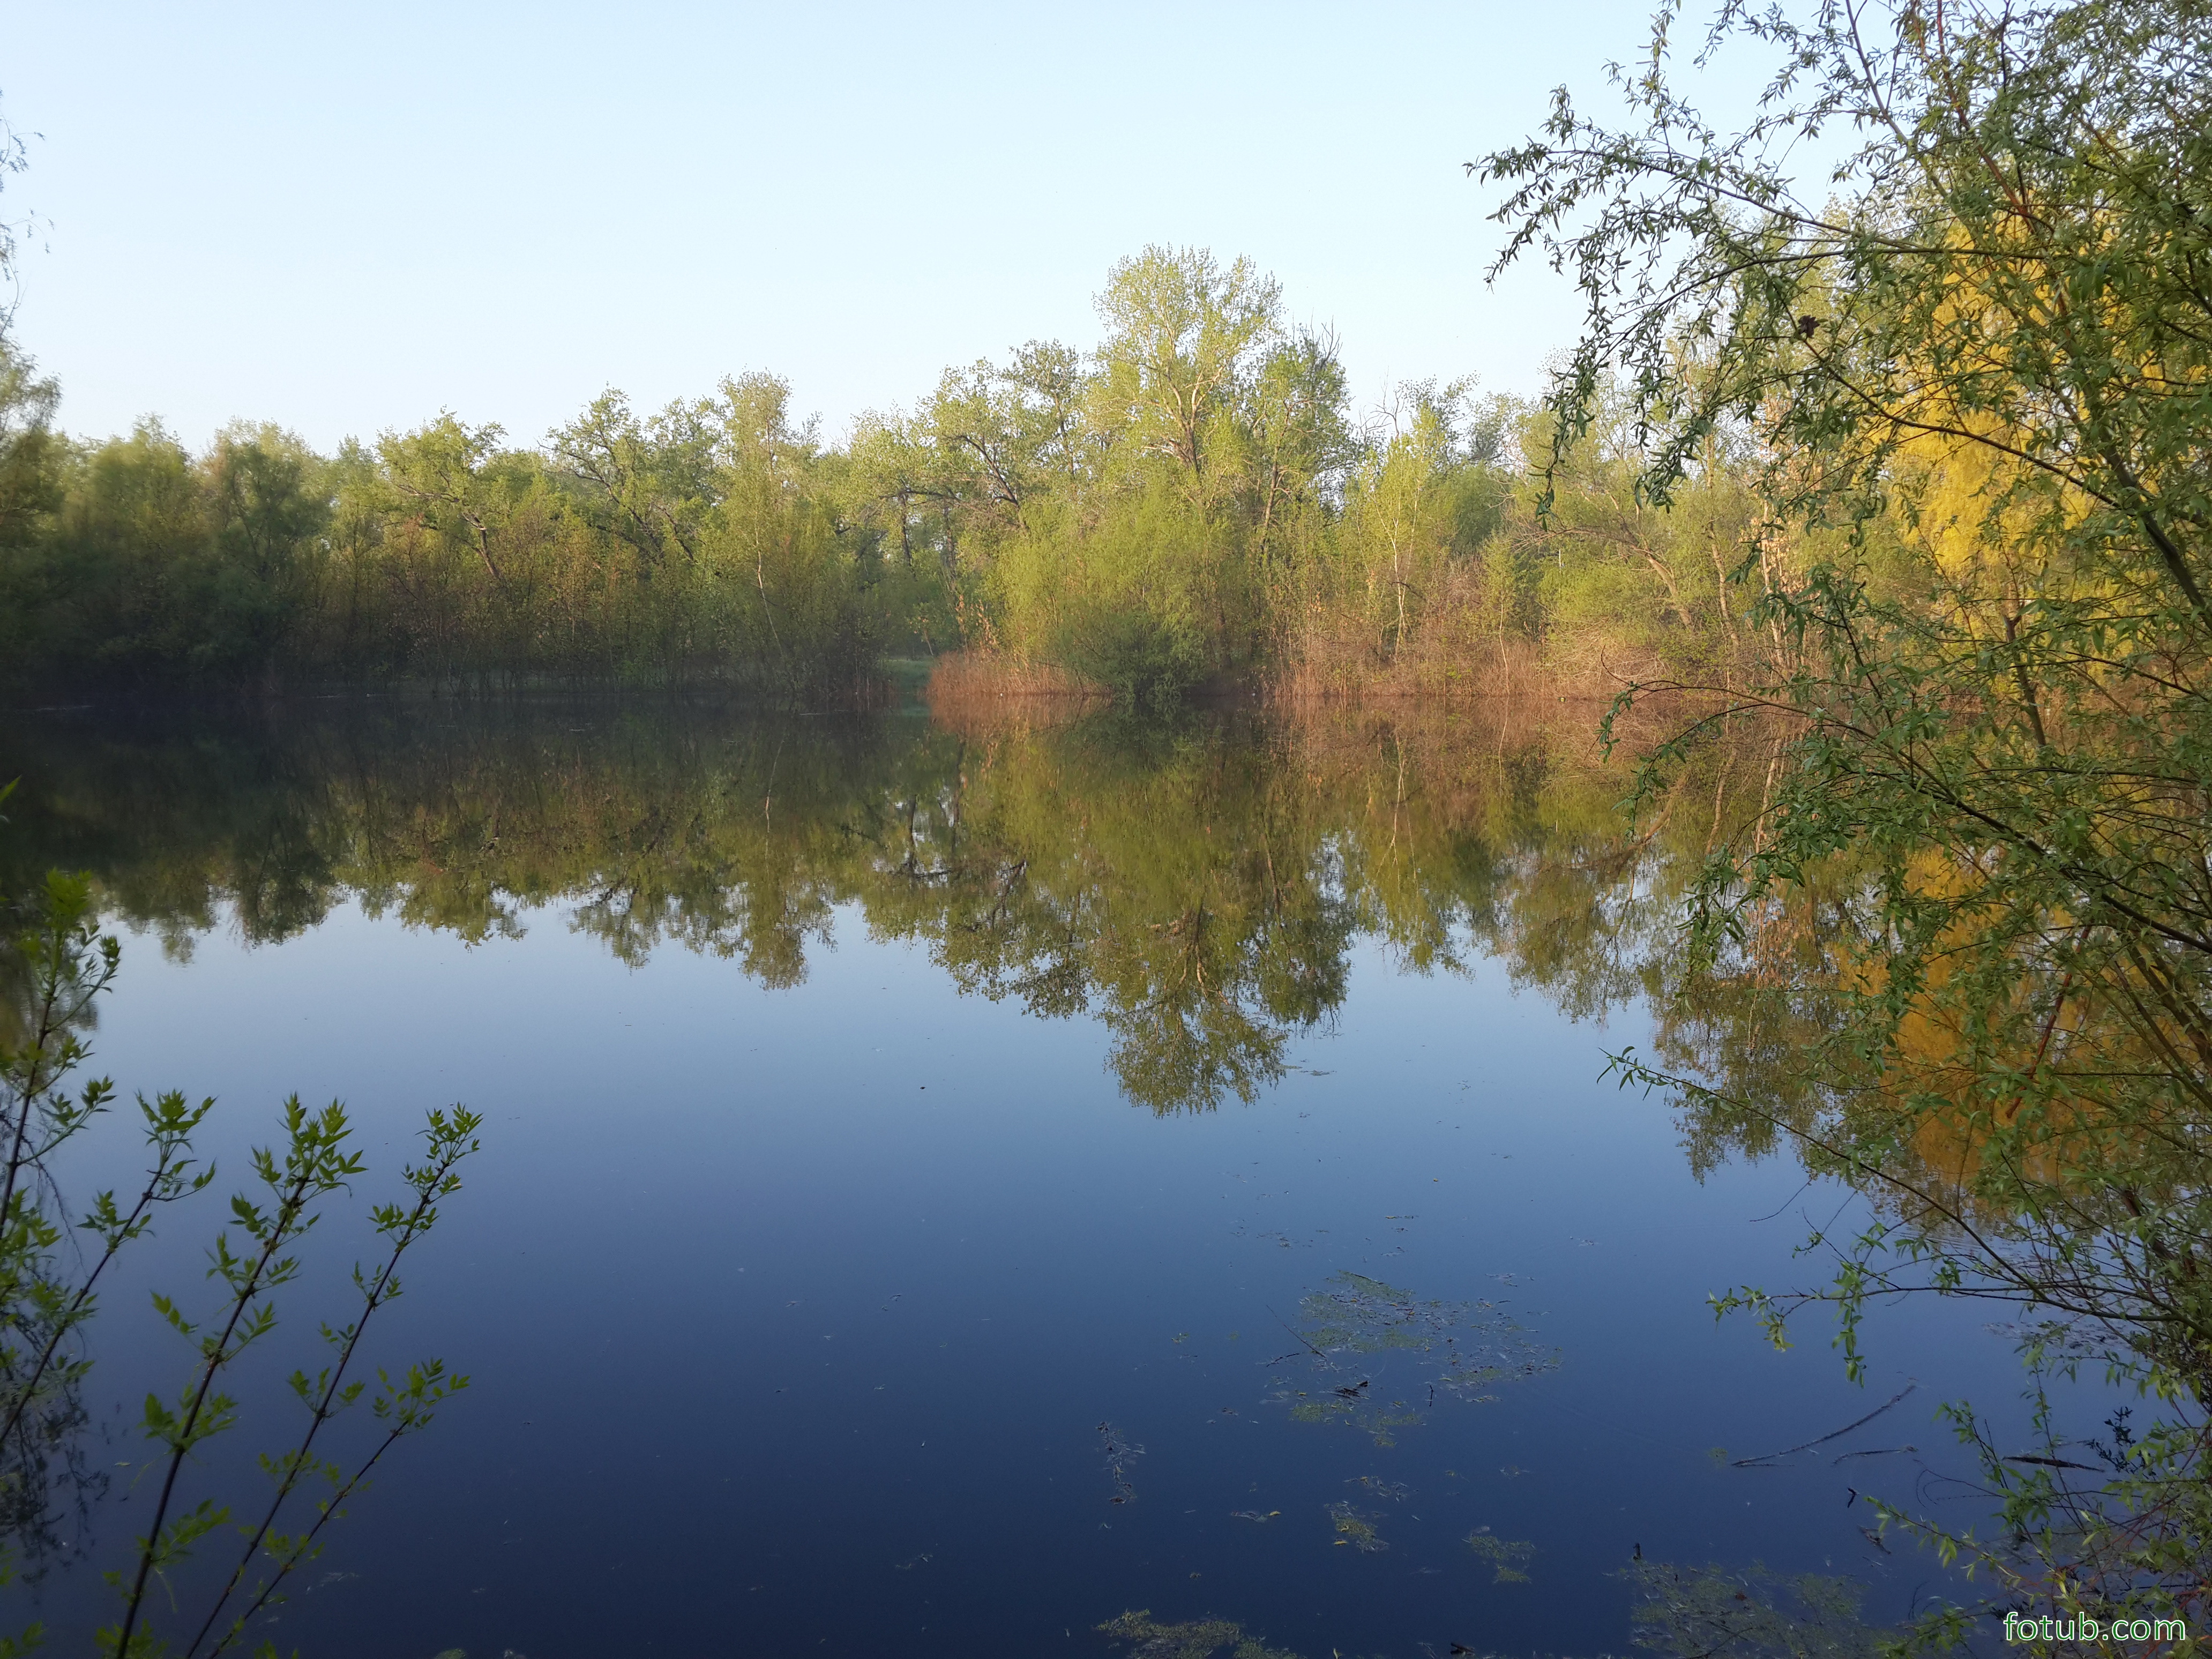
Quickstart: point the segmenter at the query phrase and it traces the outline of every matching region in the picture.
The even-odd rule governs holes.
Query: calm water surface
[[[2017,1390],[2009,1348],[1961,1310],[1881,1313],[1863,1389],[1818,1340],[1784,1353],[1705,1308],[1709,1291],[1817,1279],[1793,1247],[1850,1204],[1782,1158],[1692,1160],[1669,1107],[1601,1080],[1607,1051],[1656,1039],[1637,993],[1664,940],[1665,881],[1607,827],[1620,788],[1578,751],[1486,726],[1288,730],[1243,722],[950,732],[918,716],[780,721],[588,705],[491,713],[331,704],[250,719],[11,716],[0,776],[21,774],[6,877],[58,863],[94,872],[126,953],[95,1044],[119,1088],[212,1092],[226,1188],[288,1094],[349,1103],[376,1171],[390,1176],[426,1107],[461,1100],[485,1114],[484,1146],[373,1346],[386,1364],[438,1353],[474,1378],[427,1437],[403,1444],[268,1635],[311,1655],[1098,1654],[1117,1614],[1223,1619],[1304,1656],[1627,1650],[1631,1556],[1853,1574],[1888,1617],[1937,1583],[1931,1564],[1870,1545],[1859,1491],[1910,1497],[1946,1396],[1997,1406]],[[149,1288],[197,1296],[213,1211],[172,1219],[104,1304],[87,1443],[113,1478],[71,1534],[114,1542],[133,1526],[136,1399],[185,1372],[182,1346],[144,1311]],[[313,1359],[318,1291],[302,1288],[234,1453],[276,1443],[278,1372]],[[31,1599],[62,1638],[102,1607],[95,1574],[61,1561]],[[1836,1430],[1912,1383],[1917,1391],[1862,1431],[1771,1469],[1729,1466]],[[337,1218],[308,1265],[330,1291],[362,1238]],[[76,1171],[86,1188],[130,1166],[113,1125]]]

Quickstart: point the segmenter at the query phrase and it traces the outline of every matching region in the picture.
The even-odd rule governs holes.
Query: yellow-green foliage
[[[1235,647],[1221,635],[1230,617],[1242,617],[1248,605],[1231,531],[1191,507],[1170,481],[1149,477],[1102,504],[1088,526],[1066,510],[1041,514],[1042,533],[1019,537],[1000,552],[990,590],[1001,609],[1003,641],[1018,653],[1053,660],[1129,696],[1179,690],[1229,657]]]
[[[817,443],[789,422],[784,383],[751,375],[641,422],[611,393],[539,450],[506,447],[501,430],[446,416],[323,458],[279,428],[234,427],[195,456],[155,423],[100,446],[47,443],[40,453],[49,487],[42,512],[18,515],[0,547],[0,609],[9,615],[10,667],[21,678],[232,678],[274,672],[348,677],[400,673],[447,680],[560,677],[622,681],[751,680],[794,694],[866,671],[886,630],[867,599],[874,561],[825,499]]]
[[[195,454],[154,423],[106,444],[71,444],[49,429],[55,391],[0,341],[0,644],[16,681],[409,678],[482,685],[577,679],[619,684],[734,683],[802,699],[866,675],[878,653],[958,651],[1158,703],[1206,679],[1286,675],[1315,690],[1462,690],[1517,654],[1684,665],[1728,654],[1738,642],[1719,577],[1745,550],[1748,516],[1724,456],[1670,513],[1634,497],[1634,456],[1617,419],[1577,449],[1547,514],[1523,475],[1533,415],[1507,399],[1474,400],[1466,383],[1403,386],[1390,410],[1357,426],[1334,340],[1288,325],[1273,279],[1200,250],[1153,247],[1115,266],[1097,304],[1106,335],[1093,352],[1047,342],[945,373],[911,410],[869,411],[838,447],[792,416],[787,383],[757,373],[643,416],[611,392],[532,447],[453,414],[321,456],[276,427],[235,427]]]

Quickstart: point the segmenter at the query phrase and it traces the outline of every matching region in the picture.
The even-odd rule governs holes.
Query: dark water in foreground
[[[4,877],[55,863],[93,870],[126,944],[94,1063],[122,1088],[216,1093],[226,1189],[285,1094],[347,1100],[386,1176],[427,1107],[463,1100],[485,1114],[484,1147],[373,1346],[384,1364],[440,1353],[475,1382],[358,1504],[270,1637],[311,1655],[1097,1654],[1115,1615],[1224,1619],[1302,1656],[1628,1650],[1631,1556],[1852,1574],[1890,1618],[1939,1581],[1932,1562],[1870,1545],[1853,1491],[1910,1497],[1946,1396],[1998,1405],[2017,1389],[2009,1348],[1961,1310],[1878,1313],[1863,1389],[1819,1342],[1783,1353],[1705,1307],[1709,1291],[1818,1280],[1792,1248],[1851,1202],[1778,1158],[1693,1170],[1669,1108],[1601,1080],[1606,1050],[1654,1040],[1638,993],[1666,945],[1664,848],[1623,848],[1607,812],[1621,790],[1581,752],[1485,726],[945,732],[917,716],[768,723],[635,708],[395,713],[328,705],[249,723],[10,716],[0,777],[21,774]],[[110,1548],[133,1526],[136,1399],[184,1373],[181,1346],[143,1311],[149,1286],[195,1295],[214,1208],[170,1222],[106,1300],[88,1403],[110,1486],[76,1536]],[[276,1441],[276,1371],[313,1360],[316,1291],[303,1286],[237,1447]],[[67,1633],[103,1604],[94,1571],[64,1564],[13,1602]],[[1913,1382],[1917,1391],[1861,1431],[1773,1469],[1729,1462],[1814,1440]],[[310,1266],[332,1290],[361,1237],[337,1221]],[[88,1187],[130,1154],[112,1128],[81,1166]]]

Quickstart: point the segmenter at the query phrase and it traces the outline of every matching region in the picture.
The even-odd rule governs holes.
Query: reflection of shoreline
[[[250,942],[282,940],[317,926],[337,902],[473,941],[519,931],[525,909],[556,902],[621,960],[637,963],[662,942],[729,958],[768,987],[799,983],[839,905],[855,905],[879,936],[917,940],[963,991],[1018,1000],[1039,1016],[1092,1015],[1114,1032],[1113,1069],[1128,1097],[1161,1112],[1250,1097],[1279,1075],[1285,1042],[1328,1018],[1343,998],[1352,937],[1376,933],[1414,971],[1460,971],[1489,954],[1583,1014],[1645,991],[1636,968],[1671,891],[1665,848],[1620,833],[1626,769],[1600,760],[1587,708],[1233,710],[1147,724],[1106,710],[1069,723],[966,721],[958,731],[909,718],[757,719],[692,707],[573,702],[483,705],[280,707],[252,718],[45,721],[14,733],[0,769],[24,775],[5,877],[57,866],[91,871],[111,915],[159,932],[178,949],[226,916]]]

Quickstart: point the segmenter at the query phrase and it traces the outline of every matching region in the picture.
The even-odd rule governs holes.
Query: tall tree
[[[1232,410],[1255,362],[1280,333],[1280,285],[1241,256],[1224,268],[1207,250],[1153,246],[1115,264],[1097,307],[1109,333],[1099,351],[1110,426],[1127,426],[1139,452],[1170,457],[1198,484],[1206,479],[1209,428]]]

